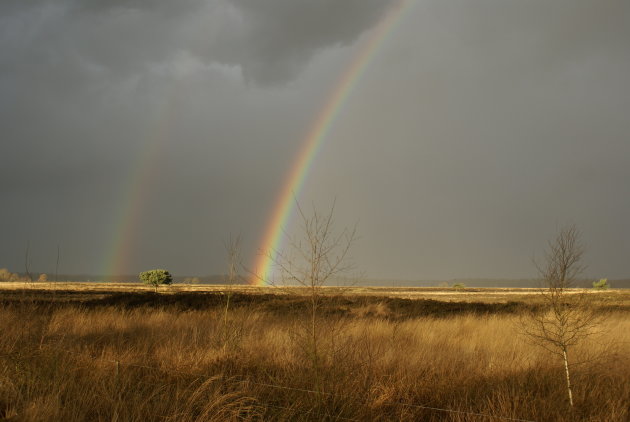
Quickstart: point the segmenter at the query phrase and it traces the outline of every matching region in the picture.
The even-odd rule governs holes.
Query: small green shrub
[[[597,282],[593,282],[593,288],[599,290],[605,290],[610,288],[607,278],[602,278],[604,279],[601,279]]]
[[[457,290],[465,289],[466,287],[467,286],[463,283],[455,283],[452,287]]]
[[[159,285],[170,285],[173,281],[172,276],[167,270],[159,269],[147,271],[139,273],[139,279],[145,284],[154,286],[156,293]]]

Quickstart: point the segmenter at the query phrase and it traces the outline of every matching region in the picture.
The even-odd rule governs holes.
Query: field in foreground
[[[411,299],[435,299],[440,301],[497,303],[518,302],[530,303],[538,300],[539,288],[463,288],[459,289],[446,287],[405,287],[345,286],[341,287],[325,286],[320,289],[322,294],[330,296],[371,297],[381,297]],[[39,293],[46,295],[46,300],[52,295],[57,301],[67,297],[75,301],[83,297],[91,299],[107,296],[116,293],[129,293],[152,292],[154,288],[138,283],[65,282],[0,282],[0,295],[5,297],[18,294],[37,298]],[[160,293],[167,294],[192,292],[211,293],[222,293],[229,292],[253,295],[290,295],[301,296],[310,294],[307,287],[283,287],[242,285],[192,284],[177,283],[170,286],[163,286],[159,288]],[[595,290],[591,289],[568,289],[578,292],[586,292],[594,296],[594,300],[601,304],[630,306],[630,289]]]
[[[258,294],[233,292],[227,314],[225,310],[227,295],[217,292],[182,292],[169,294],[78,289],[70,290],[0,290],[0,420],[31,421],[68,421],[363,420],[490,421],[513,420],[554,421],[630,421],[630,325],[627,295],[622,291],[593,296],[604,318],[604,331],[574,351],[575,408],[571,410],[567,402],[561,362],[518,335],[522,314],[539,306],[534,298],[492,302],[481,292],[462,292],[458,302],[375,294],[324,297],[316,319],[317,350],[309,345],[313,327],[308,324],[308,299],[298,294]]]

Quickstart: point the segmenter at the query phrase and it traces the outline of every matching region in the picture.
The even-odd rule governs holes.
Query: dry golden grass
[[[221,305],[188,311],[169,306],[89,306],[75,302],[47,303],[27,299],[22,301],[4,301],[0,307],[0,420],[31,421],[116,421],[351,420],[501,421],[500,417],[540,421],[627,421],[630,417],[630,322],[625,311],[607,313],[604,333],[581,346],[574,355],[588,360],[575,367],[575,410],[568,407],[560,362],[518,335],[519,315],[507,313],[399,318],[386,301],[359,302],[345,313],[322,313],[319,322],[319,356],[316,362],[306,346],[300,306],[282,312],[259,304],[237,306],[230,312],[226,337]],[[427,408],[439,408],[468,413],[446,412]],[[478,412],[495,417],[473,415]]]
[[[490,303],[503,303],[511,301],[537,301],[540,290],[536,288],[471,288],[457,289],[446,287],[406,287],[324,286],[319,289],[323,295],[333,296],[341,294],[351,296],[400,298],[407,299],[434,299],[442,301],[470,301]],[[155,288],[138,283],[66,282],[0,282],[0,294],[17,291],[34,292],[67,292],[91,294],[117,292],[152,292]],[[176,283],[172,285],[159,287],[160,293],[167,294],[186,292],[230,292],[250,294],[281,294],[304,295],[310,294],[310,289],[302,286],[285,286],[281,287],[244,285],[240,284],[228,285]],[[630,289],[613,289],[605,290],[583,289],[567,289],[568,292],[581,293],[587,293],[599,301],[630,306]]]

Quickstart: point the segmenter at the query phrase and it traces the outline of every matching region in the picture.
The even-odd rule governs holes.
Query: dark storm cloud
[[[311,1],[275,0],[262,2],[245,0],[232,0],[239,13],[236,20],[242,25],[233,25],[227,32],[225,45],[217,45],[217,56],[225,62],[242,65],[245,78],[264,83],[278,83],[294,77],[308,62],[311,57],[323,48],[348,44],[355,40],[366,28],[370,28],[382,15],[392,2],[380,0],[353,0],[339,1],[333,0]],[[212,56],[212,45],[209,51],[200,54]],[[244,28],[235,33],[234,28]]]
[[[88,145],[107,155],[113,153],[111,143],[121,146],[133,131],[133,121],[142,121],[161,90],[181,77],[182,68],[172,65],[186,59],[191,66],[223,65],[237,69],[249,80],[262,84],[280,84],[295,78],[312,57],[324,48],[351,42],[374,23],[388,4],[382,1],[348,1],[336,6],[335,2],[285,1],[266,2],[263,8],[256,2],[185,0],[180,1],[68,0],[26,2],[7,0],[0,4],[0,96],[1,123],[8,140],[2,147],[3,155],[16,157],[5,171],[9,173],[15,170],[12,166],[33,166],[37,159],[26,165],[25,155],[55,156],[59,150],[77,154]],[[122,124],[121,134],[115,133]]]
[[[20,270],[26,240],[31,239],[34,263],[48,269],[60,242],[67,271],[98,273],[127,206],[127,194],[151,148],[157,145],[142,193],[142,217],[134,231],[132,271],[163,265],[177,273],[215,273],[223,270],[221,239],[240,231],[246,236],[249,257],[254,254],[270,208],[304,136],[357,47],[356,41],[374,26],[394,0],[4,0],[0,2],[0,178],[2,236],[0,266]],[[594,274],[627,276],[629,198],[630,110],[630,2],[613,0],[593,1],[420,0],[413,2],[367,68],[343,107],[313,166],[301,200],[326,204],[337,195],[340,225],[359,219],[362,240],[356,249],[357,264],[369,275],[403,277],[531,276],[530,256],[552,234],[555,223],[576,222],[589,237]]]
[[[239,67],[247,78],[257,83],[281,83],[296,77],[300,71],[317,52],[327,47],[350,43],[376,22],[391,2],[382,0],[312,1],[278,0],[261,2],[220,0],[144,1],[125,0],[107,1],[103,0],[81,1],[60,0],[33,2],[8,2],[2,6],[2,33],[4,55],[1,65],[4,72],[31,72],[41,76],[44,71],[79,82],[91,73],[107,77],[109,72],[141,72],[149,66],[173,59],[186,52],[207,63],[220,63]]]
[[[374,23],[388,3],[379,1],[349,1],[335,8],[333,2],[273,1],[262,7],[245,2],[190,0],[176,1],[125,1],[69,0],[26,2],[8,0],[1,5],[0,26],[0,108],[4,133],[11,135],[3,148],[4,155],[23,156],[12,164],[24,167],[24,155],[37,151],[44,156],[61,150],[76,153],[87,146],[102,150],[104,142],[111,144],[98,153],[112,154],[112,144],[124,143],[132,128],[123,128],[123,137],[115,133],[120,124],[133,126],[133,120],[141,122],[153,102],[168,90],[166,86],[181,78],[181,67],[172,65],[186,59],[190,65],[203,66],[221,65],[236,69],[256,84],[279,84],[293,79],[318,51],[327,47],[351,42]],[[55,134],[65,132],[61,139],[55,139]],[[7,172],[16,170],[9,165]],[[113,129],[109,122],[117,122]],[[108,130],[98,129],[103,124]]]
[[[389,2],[352,0],[336,6],[334,2],[274,1],[261,8],[254,4],[224,0],[140,1],[45,0],[30,2],[7,0],[0,3],[0,125],[2,129],[0,183],[3,200],[3,233],[14,241],[2,243],[2,265],[15,266],[21,251],[14,245],[28,239],[43,246],[56,242],[84,246],[89,231],[94,245],[92,253],[78,246],[71,271],[98,271],[121,214],[125,212],[125,193],[142,163],[146,148],[159,137],[169,138],[157,162],[163,163],[162,171],[151,173],[174,203],[155,216],[143,219],[161,225],[174,221],[208,219],[226,224],[225,215],[240,216],[247,208],[243,202],[233,203],[235,198],[265,202],[261,195],[275,194],[260,188],[260,179],[247,174],[262,171],[273,180],[281,176],[280,166],[270,166],[266,160],[289,159],[278,140],[293,139],[308,117],[299,117],[270,129],[268,121],[273,121],[277,112],[289,118],[295,111],[283,112],[267,107],[277,101],[240,86],[242,75],[255,86],[269,84],[278,87],[298,77],[300,71],[322,50],[351,42],[372,26]],[[242,220],[261,225],[267,204],[255,210],[258,217],[242,216]],[[224,236],[213,228],[197,236]],[[197,203],[197,208],[182,207],[179,203]],[[196,254],[188,253],[177,258],[181,262]],[[201,258],[209,252],[199,248]],[[229,175],[237,170],[243,177]],[[181,231],[172,241],[182,239]]]

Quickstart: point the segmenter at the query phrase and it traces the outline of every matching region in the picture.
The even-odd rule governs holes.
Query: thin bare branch
[[[585,268],[581,263],[584,253],[584,249],[580,241],[580,232],[574,224],[560,229],[555,238],[549,241],[543,263],[534,262],[543,283],[540,290],[540,296],[544,305],[544,310],[537,312],[531,312],[526,319],[521,321],[522,333],[528,337],[531,341],[551,353],[561,357],[564,366],[569,404],[573,406],[569,352],[571,348],[595,333],[601,318],[591,304],[585,292],[577,292],[568,290]]]

